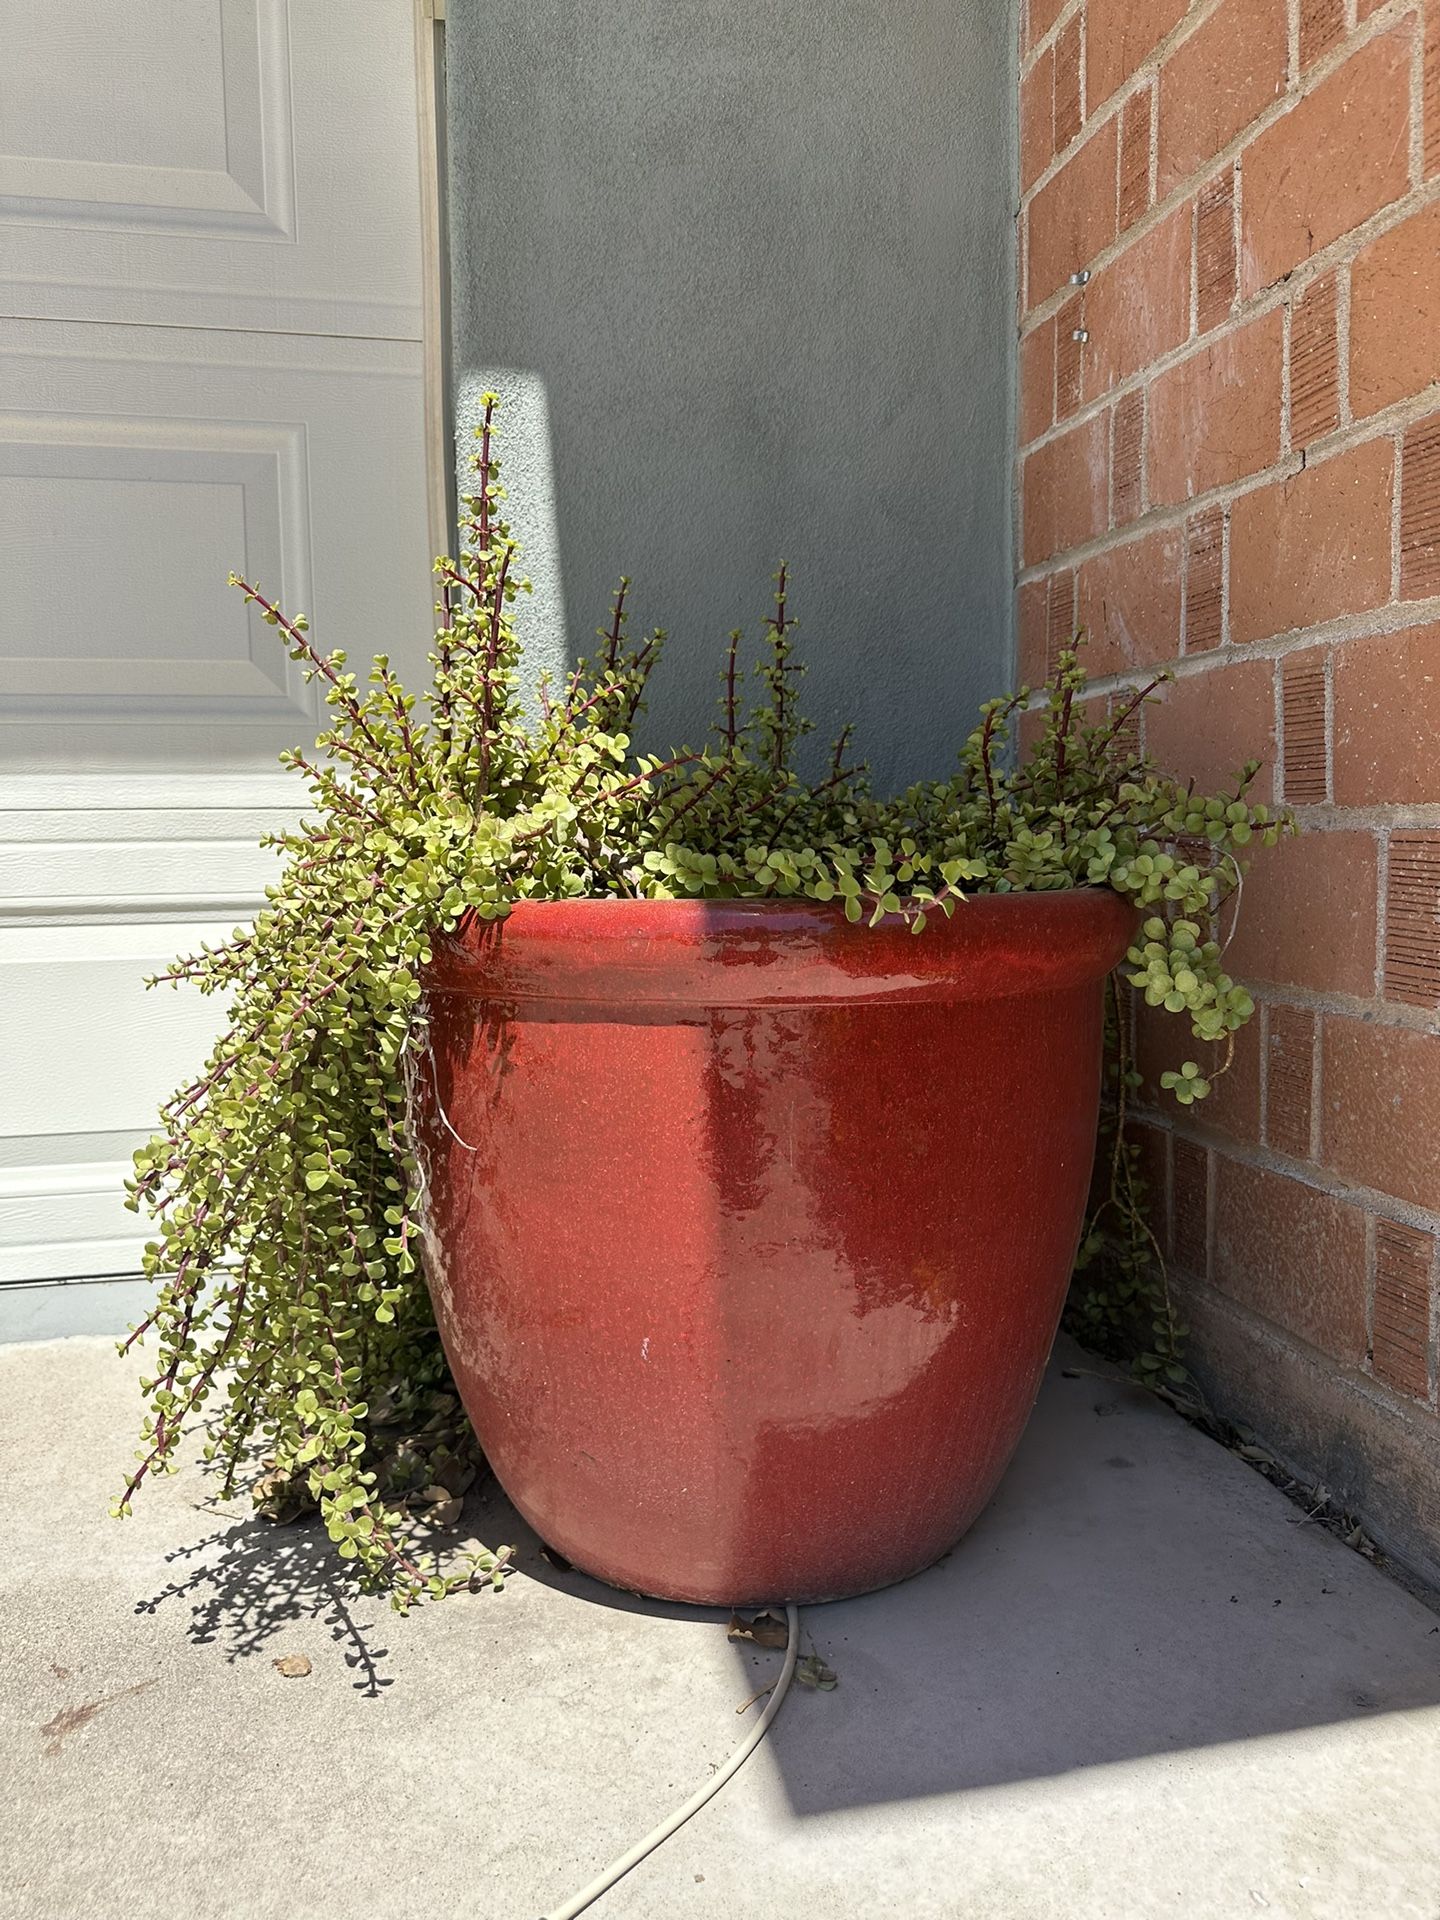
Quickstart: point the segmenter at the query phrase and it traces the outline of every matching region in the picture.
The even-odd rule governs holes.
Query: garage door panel
[[[6,0],[0,94],[0,225],[6,232],[0,295],[16,315],[418,338],[420,331],[419,174],[413,89],[413,25],[409,7],[387,0],[175,0],[130,0],[118,35],[114,0],[77,0],[42,8]]]
[[[144,976],[254,916],[275,867],[257,839],[299,817],[307,792],[276,765],[282,749],[312,742],[326,709],[275,631],[225,581],[234,569],[310,618],[317,642],[363,658],[383,649],[410,682],[424,682],[432,627],[416,10],[400,0],[101,0],[0,0],[0,374],[0,1334],[124,1324],[134,1289],[76,1288],[8,1287],[135,1270],[147,1229],[123,1208],[123,1176],[162,1099],[209,1051],[225,1009],[191,991],[145,991]]]
[[[89,328],[39,322],[12,327],[0,366],[0,565],[10,603],[0,631],[0,765],[91,764],[104,749],[164,766],[178,755],[266,756],[313,739],[324,708],[275,631],[224,582],[233,568],[311,618],[317,640],[357,654],[386,647],[406,674],[424,680],[431,625],[420,343],[225,335],[203,330],[106,328],[103,358]],[[83,549],[85,593],[66,590]]]

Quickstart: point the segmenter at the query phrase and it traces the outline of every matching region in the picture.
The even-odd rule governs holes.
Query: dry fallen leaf
[[[272,1663],[274,1667],[285,1678],[309,1676],[312,1670],[312,1664],[308,1657],[296,1653],[275,1659]]]
[[[806,1687],[822,1690],[832,1690],[838,1686],[838,1675],[815,1655],[808,1655],[798,1659],[794,1676],[797,1683]]]
[[[421,1515],[430,1524],[443,1527],[452,1527],[459,1521],[463,1508],[463,1498],[452,1495],[446,1487],[437,1483],[432,1483],[424,1488],[418,1498],[428,1504],[428,1510]]]
[[[747,1641],[759,1647],[782,1651],[788,1644],[788,1628],[785,1618],[771,1610],[763,1610],[748,1621],[738,1612],[732,1612],[726,1635],[731,1641]]]
[[[299,1479],[290,1479],[277,1471],[271,1470],[255,1483],[251,1493],[255,1508],[265,1518],[278,1525],[288,1524],[299,1518],[313,1503],[308,1498],[304,1482]]]

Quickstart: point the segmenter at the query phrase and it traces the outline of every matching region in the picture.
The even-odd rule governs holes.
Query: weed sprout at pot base
[[[116,1506],[123,1512],[146,1475],[173,1468],[182,1431],[203,1415],[207,1453],[230,1481],[263,1469],[261,1497],[272,1512],[316,1502],[340,1555],[391,1589],[398,1604],[504,1570],[489,1552],[446,1570],[425,1543],[425,1514],[449,1511],[475,1466],[419,1270],[415,1167],[405,1134],[405,1069],[425,1048],[418,979],[435,932],[504,916],[517,901],[590,897],[792,898],[837,904],[864,940],[868,926],[898,915],[923,939],[927,919],[961,911],[968,892],[1111,887],[1146,913],[1128,968],[1132,988],[1176,1015],[1179,1058],[1167,1081],[1182,1104],[1201,1098],[1217,1070],[1190,1056],[1184,1036],[1221,1055],[1253,1005],[1223,970],[1217,911],[1238,880],[1236,851],[1289,825],[1246,798],[1253,767],[1224,795],[1199,796],[1146,763],[1125,724],[1153,688],[1139,689],[1102,725],[1085,718],[1083,670],[1066,651],[1050,688],[987,703],[953,770],[891,798],[875,795],[846,728],[817,778],[795,771],[803,735],[790,579],[782,566],[753,666],[736,632],[722,654],[715,721],[696,745],[648,755],[631,741],[664,636],[629,637],[623,580],[596,652],[526,709],[513,611],[525,584],[503,507],[489,395],[460,556],[440,559],[432,689],[417,699],[379,655],[362,684],[341,651],[326,653],[253,582],[235,582],[324,691],[331,719],[314,753],[283,756],[310,788],[303,824],[273,838],[284,865],[255,924],[161,976],[226,998],[230,1024],[200,1073],[165,1104],[158,1136],[138,1154],[130,1201],[156,1222],[144,1259],[157,1299],[127,1344],[147,1339],[146,1417],[139,1460]],[[1122,1060],[1117,1081],[1115,1218],[1131,1232],[1138,1174],[1122,1130],[1129,1069]],[[1096,1309],[1098,1333],[1156,1305],[1141,1238],[1127,1295]],[[1044,699],[1031,751],[1012,751],[1017,716]],[[1102,1218],[1086,1238],[1089,1257],[1114,1231]],[[1167,1306],[1169,1349],[1150,1354],[1157,1366],[1178,1367]]]

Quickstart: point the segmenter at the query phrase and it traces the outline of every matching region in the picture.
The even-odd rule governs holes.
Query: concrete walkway
[[[792,1692],[767,1745],[709,1808],[592,1910],[604,1920],[953,1920],[1240,1920],[1251,1915],[1438,1920],[1440,1901],[1440,1617],[1320,1529],[1243,1464],[1125,1384],[1053,1371],[1019,1458],[989,1513],[947,1562],[901,1588],[803,1615],[808,1641],[840,1674],[834,1693]],[[307,1528],[276,1530],[202,1509],[206,1485],[190,1470],[155,1487],[128,1524],[110,1522],[105,1503],[132,1445],[136,1400],[109,1342],[83,1339],[0,1350],[0,1914],[34,1920],[393,1920],[536,1915],[565,1896],[699,1784],[746,1730],[736,1710],[780,1659],[728,1644],[721,1616],[637,1603],[549,1567],[501,1500],[472,1497],[466,1529],[520,1545],[520,1571],[505,1594],[456,1598],[403,1619],[344,1586],[324,1541]],[[284,1679],[272,1662],[306,1654],[310,1676]]]

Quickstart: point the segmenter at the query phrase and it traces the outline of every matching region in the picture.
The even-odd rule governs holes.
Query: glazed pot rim
[[[432,939],[432,958],[420,975],[426,993],[458,994],[497,1003],[552,1002],[595,1009],[686,1006],[706,1008],[924,1000],[978,1001],[1060,990],[1100,980],[1122,959],[1138,928],[1139,911],[1110,888],[1090,887],[964,895],[949,918],[935,910],[920,935],[894,915],[875,927],[846,920],[842,905],[797,898],[655,900],[601,896],[518,902],[503,920],[479,921]]]

